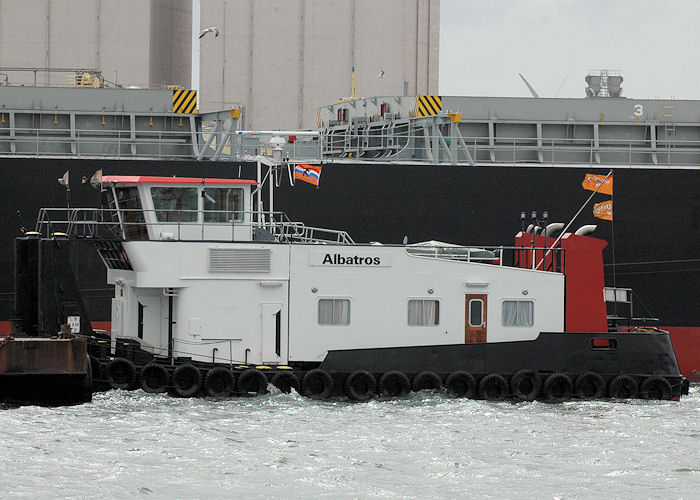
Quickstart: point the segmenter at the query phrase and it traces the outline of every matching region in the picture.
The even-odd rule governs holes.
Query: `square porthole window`
[[[318,325],[338,325],[342,326],[350,324],[350,299],[319,299],[318,304]]]
[[[530,300],[504,300],[502,304],[502,326],[507,327],[532,327],[534,324],[534,301]]]

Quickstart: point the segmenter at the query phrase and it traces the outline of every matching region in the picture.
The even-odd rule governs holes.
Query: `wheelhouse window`
[[[151,187],[151,194],[158,222],[197,222],[198,199],[196,187]]]
[[[114,191],[116,196],[116,204],[121,212],[125,238],[129,240],[139,240],[148,238],[144,216],[139,195],[138,188],[134,186],[132,187],[116,187]]]
[[[430,299],[413,299],[408,301],[408,326],[435,326],[439,324],[439,301]]]
[[[350,299],[319,299],[318,304],[318,321],[319,325],[340,325],[342,326],[350,324]]]
[[[530,300],[504,300],[502,308],[502,325],[506,327],[532,327],[534,323],[534,301]]]
[[[243,211],[243,189],[239,188],[212,188],[206,187],[203,192],[204,212],[204,222],[226,223],[243,221],[244,216]]]

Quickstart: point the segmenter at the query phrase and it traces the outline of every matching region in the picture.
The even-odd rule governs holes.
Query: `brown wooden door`
[[[486,321],[487,315],[487,294],[465,294],[465,343],[487,342],[487,325]]]

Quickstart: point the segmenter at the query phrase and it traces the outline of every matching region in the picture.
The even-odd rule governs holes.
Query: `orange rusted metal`
[[[84,338],[60,339],[34,338],[20,338],[6,337],[0,341],[0,376],[5,375],[86,375],[88,370],[87,343]]]

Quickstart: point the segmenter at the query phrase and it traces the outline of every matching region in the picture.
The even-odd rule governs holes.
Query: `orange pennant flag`
[[[587,173],[582,183],[582,187],[587,190],[596,191],[596,188],[599,193],[607,194],[613,196],[613,175],[607,176]]]
[[[597,218],[613,221],[613,200],[608,200],[600,203],[594,204],[593,209],[593,215]]]

